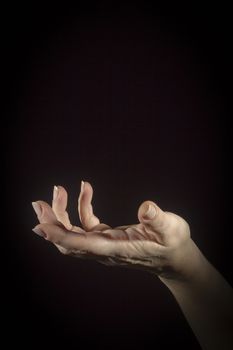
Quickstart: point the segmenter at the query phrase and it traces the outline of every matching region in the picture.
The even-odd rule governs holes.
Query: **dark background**
[[[93,207],[101,220],[113,226],[137,223],[137,210],[142,201],[149,199],[155,201],[165,210],[172,211],[184,217],[190,223],[193,239],[205,255],[232,284],[231,209],[231,129],[230,124],[232,75],[231,68],[231,25],[228,8],[173,8],[169,14],[151,6],[138,4],[110,5],[106,2],[100,2],[95,6],[62,6],[50,9],[42,5],[10,7],[3,12],[4,34],[2,43],[4,63],[2,67],[3,101],[4,116],[2,126],[5,178],[4,192],[6,196],[4,203],[6,229],[2,233],[6,240],[2,247],[4,257],[3,274],[6,279],[2,304],[7,307],[4,319],[9,346],[14,340],[25,348],[55,346],[64,342],[67,348],[81,347],[81,343],[94,344],[94,348],[148,348],[152,341],[152,347],[200,349],[174,298],[159,280],[143,272],[106,267],[91,261],[84,261],[61,255],[53,245],[36,236],[31,230],[37,222],[30,202],[41,199],[51,202],[53,185],[63,185],[69,192],[69,210],[73,222],[79,223],[76,209],[81,179],[89,181],[94,187]]]

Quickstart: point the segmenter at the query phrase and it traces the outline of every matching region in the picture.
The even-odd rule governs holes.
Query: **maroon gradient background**
[[[101,220],[113,226],[137,223],[137,211],[141,202],[148,199],[155,201],[165,210],[172,211],[182,216],[189,222],[194,240],[206,256],[232,284],[231,209],[231,135],[230,121],[232,77],[230,47],[230,22],[227,10],[177,9],[170,14],[162,15],[151,6],[129,5],[111,7],[103,2],[91,8],[85,6],[50,9],[44,7],[7,9],[5,16],[4,65],[2,69],[4,78],[5,125],[2,132],[4,142],[6,178],[6,229],[7,245],[3,247],[5,256],[4,268],[7,279],[4,284],[5,296],[2,303],[8,306],[4,322],[9,333],[7,340],[10,346],[15,338],[18,345],[32,349],[50,344],[52,349],[64,341],[67,349],[92,344],[95,349],[116,348],[147,349],[152,341],[153,348],[173,348],[200,349],[174,298],[160,281],[146,273],[106,267],[94,262],[84,261],[61,255],[54,246],[35,235],[31,230],[37,222],[30,202],[41,199],[51,202],[53,185],[62,185],[69,191],[69,209],[72,221],[78,223],[76,208],[81,179],[90,181],[94,188],[93,208]]]

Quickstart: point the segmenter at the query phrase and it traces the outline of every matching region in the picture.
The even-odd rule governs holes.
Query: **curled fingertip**
[[[155,207],[151,204],[148,204],[142,217],[143,217],[144,220],[150,220],[154,219],[156,215],[156,211]]]
[[[143,221],[152,220],[155,218],[158,213],[158,211],[157,207],[155,203],[149,200],[145,201],[140,205],[138,212],[138,215],[139,221]]]
[[[32,205],[35,212],[38,217],[41,217],[42,213],[42,209],[41,205],[37,202],[32,202]]]
[[[40,237],[47,238],[47,237],[46,233],[42,230],[40,230],[42,229],[38,227],[34,227],[32,230],[33,232],[40,236]]]

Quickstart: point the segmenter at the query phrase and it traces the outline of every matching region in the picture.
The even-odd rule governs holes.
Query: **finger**
[[[59,222],[55,214],[50,205],[46,202],[39,200],[41,201],[32,202],[33,209],[34,209],[37,215],[37,217],[40,223],[43,224],[45,223],[50,224],[60,225],[60,220]],[[73,232],[81,233],[85,232],[82,228],[75,226],[73,226],[72,229]]]
[[[72,228],[72,225],[69,218],[68,212],[66,211],[68,199],[68,195],[66,190],[61,186],[54,186],[53,196],[52,207],[55,214],[58,220],[59,221],[69,230],[73,229]]]
[[[40,223],[58,224],[58,221],[52,209],[49,205],[49,204],[43,201],[35,201],[37,202],[32,202],[32,205],[35,212]]]
[[[144,225],[145,229],[149,232],[153,232],[156,237],[158,243],[163,244],[165,245],[169,229],[168,231],[168,229],[171,223],[171,217],[165,212],[158,207],[154,202],[150,201],[144,201],[139,208],[138,213],[138,217],[140,222]]]
[[[110,226],[105,224],[100,223],[100,221],[98,217],[94,215],[93,210],[93,208],[91,203],[93,195],[93,189],[90,183],[88,182],[83,182],[82,180],[81,185],[81,189],[78,201],[78,207],[79,217],[84,229],[88,231],[89,231],[95,228],[95,229],[102,230],[108,228],[110,228]]]
[[[52,224],[38,224],[33,230],[34,232],[55,244],[67,249],[67,253],[92,255],[101,256],[106,256],[131,258],[135,257],[139,259],[145,257],[146,254],[149,258],[162,255],[161,254],[163,247],[155,242],[141,241],[135,241],[129,242],[120,240],[116,241],[103,237],[101,233],[97,234],[93,233],[92,235],[81,234],[77,234],[67,230],[64,227]]]
[[[79,235],[71,231],[69,231],[64,227],[58,225],[43,223],[45,224],[40,224],[35,227],[33,231],[40,236],[53,243],[57,246],[62,247],[68,251],[66,252],[74,252],[77,254],[84,253],[90,253],[99,255],[108,254],[108,250],[104,245],[104,238],[100,237],[96,235],[91,235],[91,239],[89,239],[90,235],[83,233]]]

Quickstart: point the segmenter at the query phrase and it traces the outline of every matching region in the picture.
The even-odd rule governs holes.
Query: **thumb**
[[[166,236],[170,222],[170,217],[168,214],[158,207],[158,205],[151,201],[144,201],[140,206],[138,212],[138,218],[140,222],[145,227],[146,231],[150,232],[152,231],[156,233],[156,237],[159,243],[164,244],[166,240]]]

